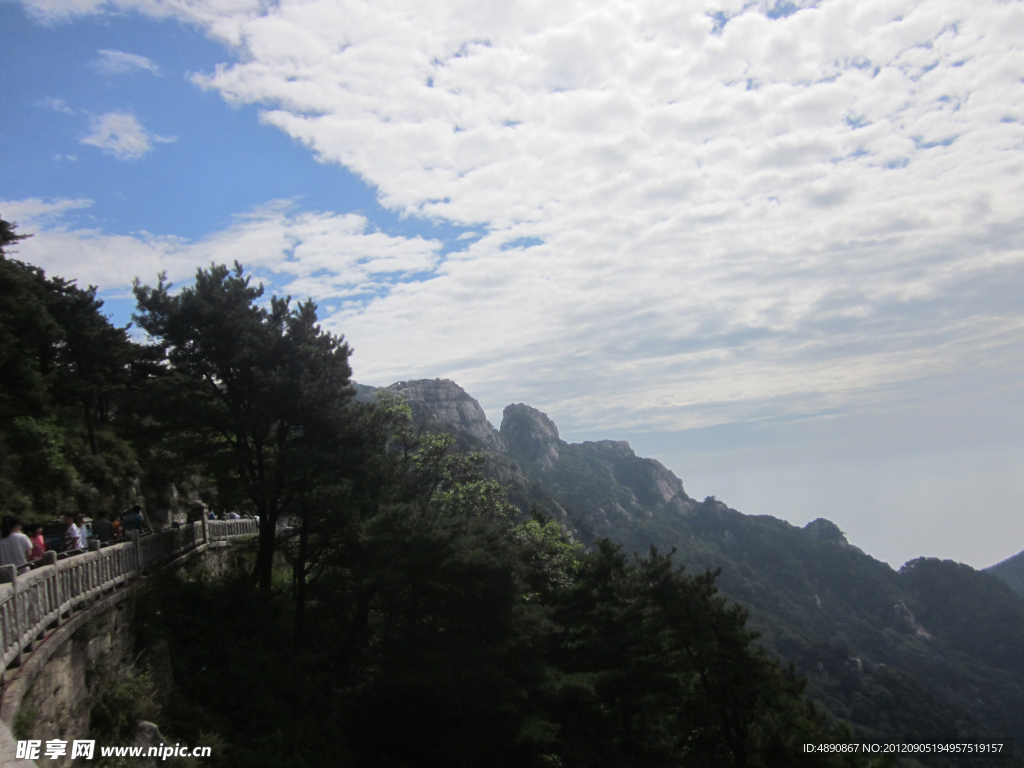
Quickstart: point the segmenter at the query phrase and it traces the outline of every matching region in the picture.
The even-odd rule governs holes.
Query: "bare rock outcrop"
[[[521,485],[525,482],[522,470],[505,456],[505,446],[497,430],[490,424],[480,404],[455,382],[443,379],[424,379],[397,382],[383,389],[400,396],[410,404],[415,421],[424,423],[433,431],[447,431],[455,437],[457,447],[463,451],[484,453],[487,457],[486,472],[504,485]],[[364,399],[370,394],[363,391]]]
[[[627,441],[602,440],[581,443],[580,447],[585,454],[589,454],[607,463],[611,468],[615,482],[630,489],[640,504],[649,507],[668,505],[682,509],[682,503],[688,500],[681,480],[672,472],[657,460],[637,456]]]
[[[384,389],[402,397],[409,403],[417,420],[422,419],[437,427],[450,430],[459,437],[468,438],[473,447],[487,451],[500,452],[504,447],[497,432],[487,419],[481,405],[456,383],[443,379],[424,379],[397,382]]]
[[[518,461],[544,469],[550,469],[559,457],[559,447],[565,444],[560,440],[557,427],[547,415],[532,407],[520,403],[506,406],[503,413],[500,434],[510,456]]]

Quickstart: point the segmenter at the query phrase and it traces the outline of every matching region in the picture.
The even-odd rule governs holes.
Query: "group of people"
[[[219,517],[213,510],[210,510],[206,513],[209,520],[216,520],[220,519],[227,520],[237,520],[243,518],[236,512],[230,511],[225,514],[223,514]]]
[[[67,514],[63,515],[64,535],[58,551],[70,553],[87,550],[89,537],[98,539],[101,544],[121,539],[130,531],[142,531],[145,522],[140,506],[136,505],[111,521],[104,512],[98,515],[90,531],[84,516]],[[47,548],[44,535],[44,526],[32,523],[29,536],[23,530],[23,522],[15,516],[6,515],[0,523],[0,565],[14,565],[20,572],[29,568],[33,562],[41,559]]]
[[[40,559],[45,551],[45,544],[42,525],[33,525],[31,529],[31,536],[25,534],[22,530],[22,521],[16,517],[7,514],[0,523],[0,565],[14,565],[19,572],[27,568],[32,561]]]

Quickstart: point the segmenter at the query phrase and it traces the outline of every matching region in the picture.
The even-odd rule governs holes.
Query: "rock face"
[[[456,447],[467,452],[480,452],[487,455],[486,471],[504,485],[522,485],[524,481],[522,470],[505,456],[505,443],[487,419],[485,413],[477,401],[458,385],[449,380],[439,379],[425,380],[398,381],[384,389],[404,398],[410,405],[415,420],[424,422],[432,431],[448,431],[456,437]],[[376,390],[357,384],[357,392],[362,399],[369,400],[375,397]]]
[[[25,733],[18,735],[22,739],[29,738],[44,741],[58,739],[68,741],[85,738],[89,730],[91,699],[105,675],[96,673],[104,665],[114,669],[131,666],[135,659],[135,606],[133,600],[123,600],[108,610],[89,620],[58,646],[32,679],[18,707],[19,713],[26,713]],[[38,765],[51,765],[63,768],[72,764],[69,753],[56,760],[44,759],[38,761]]]
[[[693,503],[685,494],[682,483],[673,473],[655,460],[638,457],[627,442],[609,440],[571,444],[561,439],[556,425],[547,415],[536,409],[521,403],[507,406],[504,411],[500,434],[510,459],[521,465],[529,487],[528,498],[513,498],[522,508],[535,507],[561,521],[577,540],[591,543],[602,537],[624,542],[624,533],[640,521],[651,521],[661,515],[678,516],[689,512]]]
[[[497,432],[487,419],[479,403],[457,384],[445,379],[398,381],[384,389],[403,397],[412,407],[414,418],[427,420],[437,427],[451,429],[459,437],[468,438],[469,447],[492,452],[501,452],[505,449]]]
[[[570,444],[561,439],[556,424],[542,411],[521,403],[505,407],[500,431],[494,429],[477,401],[452,381],[438,379],[402,381],[385,388],[409,402],[415,418],[433,429],[451,431],[461,449],[488,454],[486,471],[506,487],[511,501],[525,513],[534,508],[557,519],[576,540],[590,543],[603,536],[619,540],[624,529],[639,520],[651,520],[662,514],[678,516],[690,513],[695,505],[685,494],[681,480],[659,462],[637,456],[627,442],[611,440]],[[375,389],[356,385],[361,400],[375,398]],[[639,534],[645,543],[647,533]]]
[[[631,490],[640,504],[646,506],[656,506],[664,504],[671,504],[676,500],[685,501],[687,497],[684,490],[682,481],[657,460],[637,456],[627,441],[604,440],[593,442],[584,442],[580,446],[583,451],[608,462],[612,469],[615,481]]]
[[[559,457],[559,445],[563,444],[559,437],[557,426],[547,415],[534,408],[521,403],[508,405],[504,410],[500,430],[500,435],[510,457],[543,470],[551,468]]]
[[[514,404],[505,407],[500,432],[510,458],[521,463],[530,471],[552,475],[551,482],[558,482],[559,477],[579,470],[581,463],[600,480],[586,485],[592,493],[593,508],[605,515],[609,511],[631,520],[634,516],[649,517],[652,511],[667,505],[680,513],[687,499],[681,480],[657,460],[638,457],[626,441],[607,440],[569,444],[560,439],[557,426],[547,415],[525,404]],[[589,505],[584,498],[578,497],[576,502],[583,512]],[[606,495],[605,503],[598,499]]]

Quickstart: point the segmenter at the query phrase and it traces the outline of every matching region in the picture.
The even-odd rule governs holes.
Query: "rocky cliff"
[[[504,449],[497,432],[487,419],[480,404],[458,385],[450,380],[435,379],[427,380],[400,381],[388,386],[386,390],[403,397],[412,407],[414,418],[437,428],[450,430],[470,447],[488,452],[501,453]]]
[[[397,382],[382,389],[400,396],[408,402],[412,410],[414,420],[433,431],[447,431],[456,438],[456,448],[468,452],[480,452],[487,455],[487,471],[504,485],[518,487],[526,482],[519,467],[507,459],[505,445],[497,430],[491,425],[478,401],[470,396],[462,387],[447,379],[425,379]],[[374,399],[376,390],[357,384],[357,399],[368,401]]]
[[[536,469],[543,470],[550,469],[559,457],[559,446],[565,444],[560,440],[557,426],[544,413],[522,403],[505,406],[499,434],[509,455],[514,458]]]
[[[461,448],[488,454],[488,471],[507,487],[510,499],[525,512],[536,509],[557,519],[575,539],[588,543],[605,536],[645,549],[651,544],[649,534],[623,539],[623,531],[638,521],[650,520],[661,514],[683,515],[692,510],[693,503],[685,493],[680,479],[658,461],[637,456],[627,442],[610,440],[569,444],[560,438],[557,426],[543,411],[521,403],[505,407],[500,429],[495,431],[478,402],[456,384],[446,379],[400,381],[384,389],[401,396],[410,404],[415,418],[433,428],[451,431]],[[360,388],[362,398],[370,397],[370,393]]]

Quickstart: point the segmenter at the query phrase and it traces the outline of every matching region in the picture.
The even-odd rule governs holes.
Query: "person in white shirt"
[[[86,524],[84,516],[80,514],[75,516],[74,522],[79,531],[79,540],[78,549],[84,551],[88,549],[88,544],[89,530]]]
[[[80,548],[81,538],[81,534],[80,529],[76,526],[72,515],[67,514],[62,518],[66,527],[63,549],[64,552],[72,552],[76,551]]]
[[[32,550],[31,540],[21,530],[21,521],[12,516],[5,516],[0,527],[1,536],[0,541],[0,565],[13,565],[20,571],[28,568],[28,558]]]

